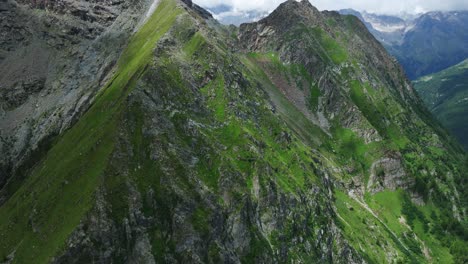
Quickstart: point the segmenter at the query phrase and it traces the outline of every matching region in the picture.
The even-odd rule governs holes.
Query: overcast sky
[[[402,12],[413,13],[418,13],[437,10],[445,11],[452,10],[468,10],[468,0],[310,0],[310,2],[320,10],[335,10],[347,8],[353,8],[361,11],[365,10],[369,12],[379,13],[394,14]],[[214,7],[222,4],[232,6],[235,10],[242,11],[256,10],[265,11],[271,11],[277,7],[283,0],[194,0],[194,2],[204,7]]]

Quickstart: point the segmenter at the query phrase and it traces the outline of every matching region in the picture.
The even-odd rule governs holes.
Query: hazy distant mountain
[[[421,76],[437,72],[456,64],[462,61],[468,57],[468,11],[463,11],[459,12],[431,12],[423,15],[415,20],[406,31],[401,45],[395,45],[388,48],[389,52],[396,56],[405,69],[408,75],[411,79],[415,79]]]
[[[379,15],[356,11],[351,9],[340,10],[340,13],[354,15],[364,22],[369,30],[387,49],[390,53],[396,57],[405,69],[409,78],[416,79],[421,76],[437,72],[460,62],[468,57],[468,11],[440,12],[431,12],[421,15],[414,19],[410,17],[403,18],[395,16]]]
[[[251,10],[253,11],[242,11],[236,10],[229,6],[225,5],[221,5],[208,9],[218,21],[222,23],[227,25],[232,24],[238,26],[243,23],[252,22],[260,19],[267,16],[269,12]]]
[[[404,19],[397,16],[383,15],[374,14],[365,12],[361,12],[351,9],[344,9],[339,11],[339,13],[347,15],[353,15],[357,17],[362,21],[373,35],[381,42],[388,45],[393,45],[400,44],[403,40],[406,31],[411,25],[412,21],[408,19]]]

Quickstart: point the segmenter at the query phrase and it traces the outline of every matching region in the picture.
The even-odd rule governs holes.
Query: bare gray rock
[[[0,190],[12,176],[20,181],[27,169],[37,162],[37,154],[45,151],[53,138],[69,128],[89,106],[94,96],[106,83],[119,56],[136,26],[149,6],[151,0],[129,0],[125,1],[107,0],[80,1],[64,0],[57,1],[37,0],[10,0],[2,2],[0,26],[0,150]],[[9,194],[0,191],[0,205]]]

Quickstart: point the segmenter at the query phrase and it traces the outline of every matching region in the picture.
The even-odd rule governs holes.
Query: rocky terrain
[[[3,160],[0,217],[0,263],[386,263],[464,263],[467,242],[466,215],[466,157],[461,148],[433,118],[415,92],[400,66],[357,18],[332,12],[320,12],[307,1],[287,1],[265,19],[236,28],[222,26],[205,11],[189,1],[161,0],[155,3],[134,1],[0,1],[3,32],[1,43],[1,127]]]
[[[0,42],[0,153],[0,188],[8,181],[12,181],[11,185],[15,185],[15,177],[22,178],[36,161],[50,145],[55,137],[69,128],[87,109],[101,86],[105,84],[112,75],[117,60],[136,27],[149,8],[151,3],[147,0],[117,1],[118,0],[67,1],[27,0],[15,1],[5,0],[0,2],[1,29]],[[6,194],[3,189],[0,199],[2,204]]]

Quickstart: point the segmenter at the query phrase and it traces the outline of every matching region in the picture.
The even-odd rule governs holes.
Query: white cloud
[[[423,11],[430,11],[439,10],[443,11],[456,10],[468,10],[468,0],[402,0],[382,1],[370,0],[309,0],[312,4],[321,10],[335,10],[347,8],[351,8],[359,10],[365,10],[371,12],[393,14],[402,12],[413,13],[417,13]],[[283,0],[199,0],[193,0],[198,4],[205,7],[213,7],[221,5],[226,5],[231,7],[237,11],[248,11],[252,10],[265,11],[270,11],[276,8]]]
[[[231,7],[237,11],[249,11],[253,10],[266,11],[270,11],[276,8],[280,3],[284,2],[284,0],[227,0],[195,0],[194,2],[204,7],[214,7],[222,5],[226,5]]]

